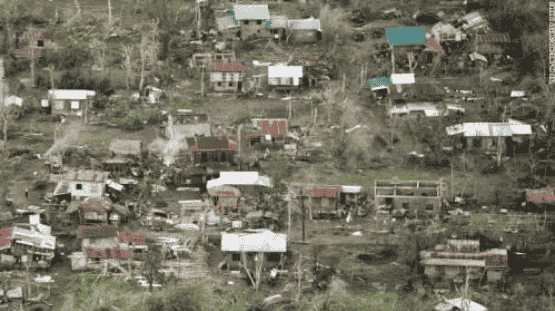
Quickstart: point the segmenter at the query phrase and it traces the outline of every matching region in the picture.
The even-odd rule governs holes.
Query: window
[[[84,185],[80,184],[76,184],[76,190],[83,190],[83,187],[82,186]]]
[[[409,203],[403,203],[402,206],[402,208],[408,210],[409,208]]]
[[[262,21],[261,20],[257,20],[257,25],[261,25],[262,23]]]
[[[232,261],[240,261],[240,254],[238,253],[232,253]]]
[[[44,40],[38,40],[37,45],[39,47],[44,47]]]
[[[220,82],[218,82],[218,86],[221,87],[222,85],[222,83]]]
[[[245,20],[244,23],[244,25],[249,25],[249,21],[247,20]]]
[[[71,104],[71,109],[79,109],[79,102],[77,101],[72,101]]]
[[[426,211],[433,211],[434,209],[434,208],[433,204],[427,204],[426,207]]]
[[[232,87],[233,86],[233,82],[229,82],[229,87]]]

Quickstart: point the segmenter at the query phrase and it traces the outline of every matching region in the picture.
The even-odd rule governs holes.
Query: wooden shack
[[[89,100],[96,94],[94,91],[84,90],[48,90],[48,102],[51,107],[51,113],[59,115],[67,115],[82,116],[85,110],[85,108]]]

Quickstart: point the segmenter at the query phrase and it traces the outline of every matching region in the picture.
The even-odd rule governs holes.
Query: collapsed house
[[[313,216],[317,216],[319,217],[331,215],[341,216],[341,214],[346,212],[343,208],[353,208],[354,215],[363,215],[364,212],[361,205],[359,205],[359,199],[363,193],[363,187],[353,185],[349,186],[345,185],[323,185],[292,183],[290,185],[292,193],[300,193],[307,198],[306,203]]]
[[[30,217],[30,224],[19,224],[16,226],[1,229],[0,248],[1,259],[3,263],[9,263],[13,264],[18,257],[24,263],[28,263],[35,266],[49,267],[54,256],[54,252],[56,248],[56,237],[50,234],[51,227],[40,224],[37,217]]]
[[[479,280],[485,276],[487,282],[493,282],[501,280],[505,276],[509,269],[507,255],[507,250],[501,249],[493,249],[480,252],[480,242],[469,240],[449,240],[446,245],[436,245],[435,251],[421,251],[422,263],[425,267],[425,274],[433,279],[435,287],[444,286],[450,287],[448,283],[452,282],[461,284],[466,280],[468,268],[468,278],[471,280]]]

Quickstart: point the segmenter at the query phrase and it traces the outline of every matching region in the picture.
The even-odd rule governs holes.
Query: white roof
[[[254,5],[234,5],[233,8],[236,20],[268,20],[269,16],[268,5],[266,4],[260,4]]]
[[[271,179],[266,176],[258,175],[258,172],[221,172],[219,178],[208,181],[207,188],[211,188],[223,185],[260,185],[268,187],[272,187]]]
[[[19,97],[15,96],[9,96],[4,99],[4,102],[5,106],[16,105],[20,107],[22,107],[22,103],[23,99]]]
[[[453,135],[463,133],[465,137],[497,137],[517,135],[528,135],[532,134],[531,126],[522,124],[500,123],[463,123],[462,125],[458,125],[446,127],[447,135]]]
[[[525,93],[524,91],[511,91],[511,97],[524,97]]]
[[[95,92],[94,91],[86,90],[49,90],[48,93],[53,99],[66,100],[79,100],[86,99],[88,95],[89,96],[94,96]]]
[[[321,31],[321,27],[319,19],[306,19],[304,20],[288,20],[287,22],[288,28],[295,29],[316,30]]]
[[[347,193],[360,193],[362,190],[362,186],[342,186],[342,192]]]
[[[268,66],[268,77],[271,78],[291,78],[289,77],[298,78],[302,78],[303,76],[303,70],[302,66]]]
[[[286,252],[287,234],[277,234],[267,230],[260,233],[230,233],[222,232],[221,251],[248,252]]]
[[[415,78],[414,74],[392,74],[391,77],[391,83],[395,85],[396,84],[414,84],[415,82]]]

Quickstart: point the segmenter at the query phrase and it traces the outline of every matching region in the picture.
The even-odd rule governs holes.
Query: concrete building
[[[445,183],[442,179],[438,180],[425,180],[403,181],[396,178],[389,180],[375,180],[374,194],[375,200],[378,205],[386,205],[391,210],[405,211],[412,214],[417,213],[425,214],[428,213],[438,214],[442,212],[442,205],[447,187]]]

